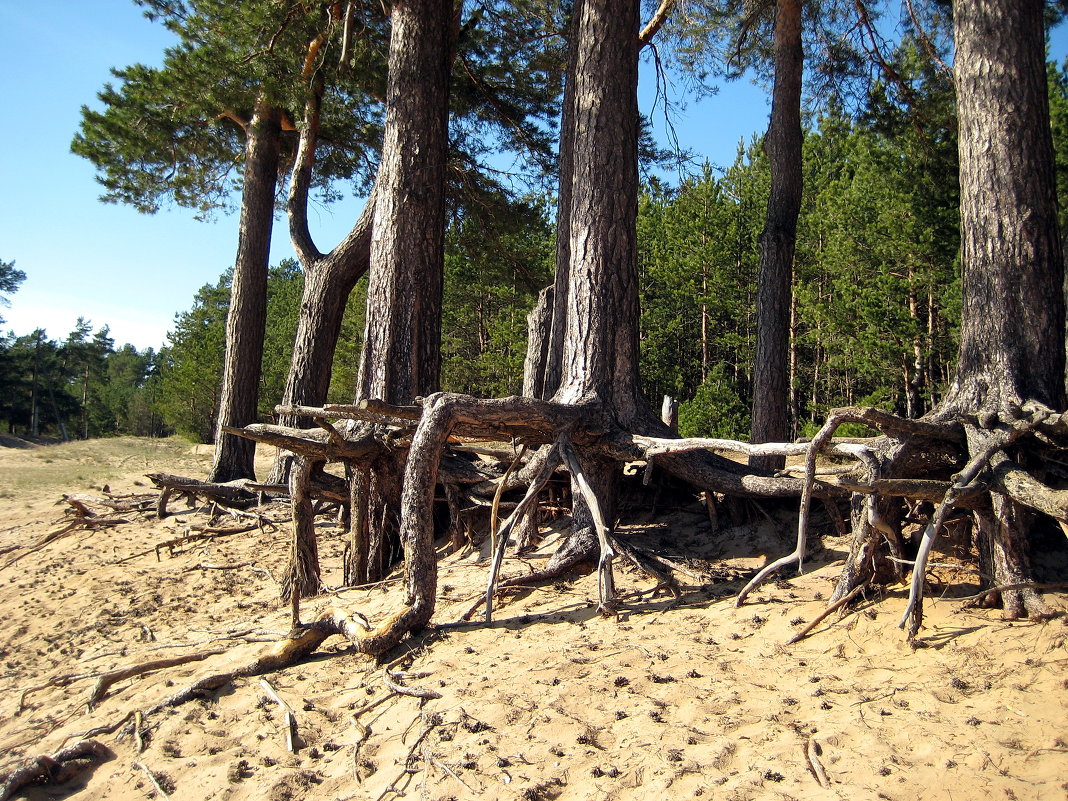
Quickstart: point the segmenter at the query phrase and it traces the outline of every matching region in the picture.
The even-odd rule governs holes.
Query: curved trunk
[[[290,367],[281,405],[320,406],[327,401],[334,356],[348,299],[358,280],[366,273],[369,266],[374,192],[349,238],[357,239],[353,247],[339,247],[329,254],[305,267],[304,286]],[[276,459],[267,483],[286,483],[293,455],[281,452]],[[278,421],[280,425],[304,428],[310,427],[311,421],[304,417],[283,414]]]
[[[238,251],[233,274],[230,305],[227,316],[226,347],[214,461],[209,480],[221,483],[241,478],[255,478],[254,463],[255,445],[252,441],[221,432],[223,426],[242,427],[256,421],[266,316],[266,286],[278,169],[282,111],[259,100],[249,129],[246,150]]]
[[[760,239],[760,266],[758,286],[756,350],[754,362],[752,443],[786,441],[788,431],[788,371],[792,266],[795,248],[797,223],[802,197],[802,163],[801,96],[803,63],[800,0],[778,0],[774,28],[775,52],[775,75],[771,119],[764,146],[770,161],[771,187],[765,227]],[[751,467],[768,470],[781,469],[786,462],[783,456],[752,456],[749,461]]]

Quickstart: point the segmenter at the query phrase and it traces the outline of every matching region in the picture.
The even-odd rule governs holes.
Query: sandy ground
[[[711,537],[704,512],[696,503],[627,529],[635,544],[675,540],[691,569],[681,598],[636,596],[612,619],[595,614],[595,578],[588,574],[516,594],[501,603],[493,626],[433,627],[398,650],[407,685],[440,693],[432,700],[392,695],[383,682],[383,666],[334,640],[305,662],[265,677],[296,718],[295,754],[287,750],[283,712],[257,678],[237,680],[218,693],[144,720],[142,751],[131,736],[101,735],[115,757],[66,785],[30,789],[29,799],[172,799],[648,799],[1068,799],[1068,616],[1044,624],[1002,622],[996,611],[968,609],[953,599],[975,590],[965,582],[934,586],[920,649],[910,649],[896,626],[905,591],[896,587],[840,620],[833,617],[796,645],[784,643],[824,608],[847,542],[827,535],[803,574],[766,586],[739,610],[731,598],[752,569],[789,549],[790,521],[763,518]],[[204,515],[138,516],[115,528],[70,533],[11,564],[30,545],[64,524],[63,492],[145,492],[150,469],[203,477],[210,454],[173,440],[157,443],[115,439],[105,446],[89,443],[0,450],[0,774],[27,756],[54,752],[83,732],[152,705],[200,676],[248,663],[287,628],[287,612],[277,602],[277,582],[287,551],[288,527],[177,545],[156,556],[154,545],[180,537]],[[475,556],[443,558],[436,624],[454,623],[483,588],[487,566]],[[359,611],[375,622],[399,607],[400,591],[394,584],[333,593],[307,603],[304,618],[331,605]],[[91,711],[85,706],[96,675],[112,669],[212,649],[224,651],[207,659],[117,683]],[[340,582],[341,529],[324,523],[320,548],[327,584]],[[651,587],[650,579],[620,567],[617,580],[623,593]],[[506,561],[504,575],[523,573],[552,551],[552,538],[534,559]],[[806,753],[815,754],[829,782],[822,786]],[[1068,609],[1068,595],[1046,595],[1058,610]],[[281,519],[289,514],[281,504],[265,512]]]

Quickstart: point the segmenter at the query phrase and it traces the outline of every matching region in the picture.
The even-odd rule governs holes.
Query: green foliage
[[[685,437],[708,437],[747,440],[752,425],[748,406],[738,394],[724,364],[717,364],[710,371],[691,399],[679,405],[679,433]]]
[[[510,205],[509,214],[487,219],[460,217],[449,227],[446,243],[446,275],[443,304],[442,339],[442,387],[447,390],[489,397],[518,394],[522,385],[522,371],[526,348],[526,316],[541,287],[549,283],[555,251],[555,241],[544,206],[538,203],[518,202]]]
[[[5,262],[0,259],[0,305],[5,307],[10,305],[10,300],[5,296],[15,292],[26,277],[24,272],[15,268],[15,261]],[[0,325],[4,322],[3,317],[0,317]]]
[[[875,85],[863,116],[852,118],[831,104],[807,133],[803,149],[805,194],[799,223],[793,281],[794,302],[791,326],[791,409],[795,434],[810,420],[822,420],[828,408],[861,402],[917,416],[933,406],[951,373],[956,351],[955,331],[959,317],[957,164],[953,94],[948,79],[932,67],[918,47],[907,43],[895,56],[895,67],[908,92]],[[754,141],[722,175],[710,170],[672,190],[651,181],[639,201],[639,263],[641,271],[641,374],[648,397],[670,394],[683,401],[680,417],[692,431],[721,432],[739,424],[733,399],[750,406],[758,242],[769,192],[768,162]]]
[[[211,442],[214,436],[225,350],[226,315],[229,309],[231,274],[228,270],[215,284],[206,285],[197,292],[191,309],[176,315],[174,329],[168,333],[169,344],[159,353],[159,377],[151,386],[157,394],[156,406],[167,428],[199,442]],[[282,396],[291,358],[303,287],[303,272],[294,260],[288,259],[269,269],[267,287],[267,312],[264,352],[259,393],[259,413],[262,420],[272,420],[274,407]]]
[[[44,330],[39,329],[28,336],[0,338],[0,417],[10,433],[94,437],[112,434],[160,435],[164,432],[155,407],[153,380],[155,355],[150,348],[142,353],[128,344],[116,352],[107,325],[93,333],[90,322],[80,318],[74,329],[62,343],[47,338]]]
[[[737,392],[746,394],[753,346],[752,331],[755,321],[756,237],[759,233],[759,209],[766,201],[765,173],[746,166],[741,154],[738,163],[725,175],[717,179],[707,165],[701,179],[687,182],[673,192],[653,182],[639,200],[638,229],[641,306],[640,369],[645,394],[654,398],[667,394],[682,398],[692,397],[716,363],[730,364]]]
[[[166,51],[160,68],[136,64],[112,72],[118,84],[107,84],[98,96],[102,109],[83,106],[81,128],[72,141],[72,151],[92,161],[104,190],[102,200],[127,204],[151,214],[167,201],[196,210],[202,217],[229,206],[240,187],[240,172],[244,154],[245,130],[258,100],[284,111],[284,127],[293,130],[303,108],[308,84],[302,74],[309,43],[322,32],[337,32],[339,23],[318,4],[255,2],[236,4],[210,0],[143,0],[147,17],[160,20],[179,37],[179,44]],[[327,91],[323,104],[321,144],[314,184],[329,200],[333,181],[351,178],[365,185],[380,139],[381,54],[384,26],[377,8],[364,23],[346,65],[356,77]],[[319,50],[318,70],[326,70],[328,54],[335,74],[338,55],[329,45]],[[282,170],[288,169],[297,137],[285,136]]]
[[[216,284],[205,285],[197,292],[192,309],[176,315],[174,329],[168,333],[169,344],[160,351],[160,411],[166,426],[201,443],[212,441],[220,391],[225,345],[225,323],[229,300],[230,273],[226,273]]]

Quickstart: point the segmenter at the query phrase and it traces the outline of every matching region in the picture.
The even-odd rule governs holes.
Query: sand
[[[711,537],[702,508],[695,502],[627,529],[634,543],[675,540],[695,577],[683,576],[683,597],[641,595],[627,601],[616,618],[596,614],[596,579],[589,573],[515,594],[500,603],[493,626],[433,627],[396,651],[404,685],[440,694],[432,700],[390,694],[381,662],[354,653],[337,637],[305,662],[264,677],[295,718],[295,753],[287,750],[284,712],[257,678],[237,680],[216,694],[146,718],[141,751],[133,737],[98,736],[115,756],[65,785],[29,789],[26,798],[122,801],[159,797],[147,774],[173,799],[648,799],[1068,799],[1068,616],[1043,623],[1001,621],[997,610],[970,609],[954,598],[974,590],[966,572],[945,571],[928,607],[920,648],[909,648],[897,626],[906,590],[895,586],[841,619],[833,616],[797,645],[784,643],[825,607],[848,542],[828,535],[805,569],[757,591],[742,609],[732,605],[742,576],[790,548],[790,519],[772,515]],[[158,560],[153,546],[180,537],[205,515],[182,512],[164,520],[134,515],[115,528],[70,533],[0,571],[0,774],[28,756],[55,752],[81,733],[150,706],[201,676],[247,663],[289,628],[276,587],[287,553],[288,525],[163,549]],[[0,566],[64,523],[63,492],[145,492],[147,470],[204,476],[211,453],[180,442],[111,441],[0,450]],[[436,624],[454,623],[484,587],[487,567],[476,554],[443,556]],[[332,592],[305,604],[305,618],[334,605],[380,620],[403,602],[396,581],[375,588]],[[223,653],[117,683],[91,711],[85,707],[97,673],[212,648]],[[342,529],[324,522],[319,530],[326,584],[338,585]],[[652,587],[650,579],[621,566],[616,578],[622,594]],[[507,559],[504,575],[523,573],[552,551],[552,536],[534,559]],[[1068,594],[1046,594],[1055,609],[1068,610]],[[263,513],[285,519],[289,510],[281,503]],[[810,754],[826,774],[822,783]]]

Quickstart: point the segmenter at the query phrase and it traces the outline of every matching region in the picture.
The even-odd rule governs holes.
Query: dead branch
[[[282,700],[268,680],[265,678],[261,678],[259,683],[266,693],[268,697],[272,700],[280,707],[283,712],[283,716],[287,750],[291,753],[296,753],[296,747],[295,743],[297,727],[295,714],[292,709],[286,702]]]
[[[169,555],[173,558],[175,547],[201,541],[211,540],[249,532],[262,528],[262,522],[252,524],[243,526],[226,528],[202,526],[191,526],[183,536],[159,543],[152,550],[139,553],[125,558],[120,561],[127,561],[141,555],[146,555],[154,551],[158,562],[160,559],[160,551],[165,548],[169,551]],[[278,521],[271,521],[272,526]]]
[[[123,496],[118,496],[110,494],[106,497],[78,493],[63,496],[64,501],[80,511],[81,516],[93,516],[87,513],[87,504],[105,507],[117,512],[143,512],[151,510],[155,502],[155,494],[146,494],[142,493]]]
[[[245,508],[256,502],[256,495],[245,488],[246,480],[242,479],[236,481],[221,483],[206,482],[191,478],[162,473],[149,473],[145,475],[161,491],[157,506],[157,515],[161,520],[167,516],[166,504],[170,496],[176,492],[187,497],[200,497],[223,506]]]
[[[158,670],[202,660],[224,653],[226,649],[214,649],[176,657],[155,660],[111,671],[100,676],[93,688],[87,701],[88,708],[92,709],[105,695],[108,689],[117,682]]]
[[[830,786],[830,782],[823,766],[819,758],[819,746],[814,739],[810,737],[806,742],[805,753],[810,766],[817,780],[822,787],[826,788]]]
[[[40,550],[50,543],[68,535],[80,527],[95,528],[111,527],[130,522],[122,518],[79,517],[72,520],[61,528],[47,534],[35,543],[0,566],[0,570],[4,570],[26,557]]]
[[[393,693],[428,700],[442,698],[441,694],[429,689],[407,687],[402,683],[405,677],[392,669],[402,662],[411,658],[412,654],[405,654],[385,666],[383,673],[383,682]]]
[[[95,740],[82,740],[51,755],[42,755],[26,760],[0,780],[0,801],[6,801],[11,798],[23,788],[31,784],[60,784],[65,783],[97,762],[103,762],[115,756],[110,750]]]
[[[786,644],[793,644],[803,639],[821,623],[825,619],[839,609],[843,608],[868,587],[871,582],[871,578],[856,587],[836,602],[830,605],[802,630],[790,638]]]
[[[138,762],[132,762],[132,767],[141,771],[145,774],[157,795],[165,801],[169,801],[169,795],[162,789],[156,776],[145,764]]]

